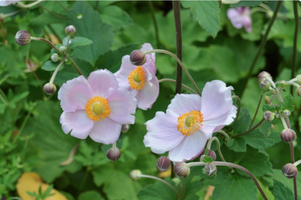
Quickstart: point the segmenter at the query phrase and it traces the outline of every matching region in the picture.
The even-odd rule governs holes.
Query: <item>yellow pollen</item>
[[[199,111],[194,110],[189,113],[184,113],[182,116],[178,117],[178,123],[177,128],[182,134],[183,135],[189,136],[192,134],[202,126],[203,118],[203,114]]]
[[[108,102],[105,98],[97,96],[93,97],[94,98],[89,99],[85,107],[87,115],[91,120],[96,121],[101,121],[101,119],[103,119],[109,116],[110,114],[110,108],[108,104]]]
[[[140,66],[136,66],[138,67],[129,73],[131,74],[128,76],[128,80],[131,87],[131,89],[142,90],[142,89],[145,84],[144,73],[145,73],[143,69],[144,68]]]

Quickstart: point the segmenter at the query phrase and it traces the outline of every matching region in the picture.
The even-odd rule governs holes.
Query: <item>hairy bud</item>
[[[22,30],[21,30],[17,32],[15,36],[15,39],[18,44],[22,46],[29,44],[31,41],[31,37],[28,31]]]
[[[59,49],[62,53],[65,53],[67,49],[65,46],[60,46]]]
[[[174,167],[174,170],[173,170],[176,175],[183,178],[187,177],[190,173],[190,169],[185,162],[178,162],[180,163],[176,163]]]
[[[294,164],[288,163],[289,164],[285,164],[282,169],[282,172],[285,177],[290,178],[294,178],[296,177],[298,173],[298,169],[297,168]]]
[[[285,118],[289,117],[291,114],[292,113],[288,110],[284,110],[283,112],[282,110],[282,116]]]
[[[290,129],[285,129],[281,132],[280,136],[282,140],[283,141],[289,143],[295,140],[296,136],[296,134],[294,130]]]
[[[65,30],[66,34],[70,36],[71,36],[75,35],[76,31],[76,30],[75,26],[71,25],[70,25],[66,27]]]
[[[54,84],[50,83],[46,83],[43,88],[44,92],[49,95],[51,95],[55,93],[56,91],[56,86]]]
[[[217,170],[217,168],[214,164],[210,163],[206,165],[205,165],[204,169],[205,173],[209,176],[212,176],[216,174]]]
[[[170,168],[171,164],[170,160],[168,160],[170,159],[164,156],[163,156],[161,157],[157,160],[157,162],[156,166],[158,170],[162,172],[166,171]]]
[[[130,60],[132,64],[136,66],[140,66],[144,64],[146,61],[146,57],[144,53],[142,51],[138,50],[134,50],[131,54],[130,56]]]
[[[265,111],[264,114],[264,116],[263,116],[265,120],[270,122],[274,120],[275,116],[275,114],[273,112],[269,111]]]
[[[137,170],[132,170],[130,173],[130,178],[134,181],[138,181],[140,179],[140,175],[142,174],[140,170],[136,169]]]
[[[264,81],[266,77],[268,77],[272,79],[272,77],[268,72],[264,71],[263,71],[258,74],[258,78],[257,81],[259,85],[260,83],[261,85],[262,81]]]
[[[260,83],[260,88],[264,90],[265,90],[269,89],[271,85],[269,81],[267,80],[265,80]]]
[[[110,148],[106,153],[107,158],[112,161],[116,161],[120,158],[121,154],[120,150],[116,147],[112,147],[114,148]]]
[[[60,59],[59,55],[56,53],[55,53],[51,55],[51,60],[54,62],[58,62]]]

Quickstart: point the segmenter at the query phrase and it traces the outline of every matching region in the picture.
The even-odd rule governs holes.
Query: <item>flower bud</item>
[[[130,60],[132,64],[136,66],[140,66],[144,64],[146,61],[146,57],[144,53],[142,51],[138,50],[134,50],[131,54],[130,56]]]
[[[291,112],[290,111],[286,109],[287,110],[282,111],[282,116],[285,118],[289,117],[291,114]]]
[[[300,85],[301,83],[301,75],[297,75],[296,78],[298,84]]]
[[[181,184],[181,182],[180,178],[176,177],[171,180],[175,183],[176,187],[177,186]]]
[[[124,133],[128,132],[129,128],[129,124],[122,124],[121,131],[123,133]]]
[[[17,32],[15,36],[15,39],[18,44],[22,46],[29,44],[31,41],[31,37],[28,31],[22,30],[21,30]]]
[[[286,87],[288,84],[287,85],[286,81],[283,80],[279,82],[279,86],[282,88]]]
[[[46,94],[51,95],[55,93],[56,91],[56,86],[55,85],[51,83],[48,83],[44,85],[43,89]]]
[[[170,168],[171,164],[170,160],[168,160],[170,159],[164,156],[163,156],[161,157],[157,160],[157,162],[156,166],[158,170],[162,172],[166,171]]]
[[[51,60],[54,62],[58,62],[60,59],[59,55],[56,53],[55,53],[51,55]]]
[[[140,178],[141,173],[142,175],[141,171],[136,169],[137,170],[132,170],[130,173],[130,178],[134,181],[138,181]]]
[[[296,177],[298,173],[298,169],[297,168],[294,164],[288,163],[289,164],[285,164],[282,169],[282,172],[285,177],[290,178],[294,178]]]
[[[296,134],[294,130],[290,129],[285,129],[281,132],[280,136],[282,140],[283,141],[289,143],[295,140],[296,136]]]
[[[265,90],[269,89],[271,85],[269,81],[267,80],[265,80],[260,83],[260,88],[264,90]]]
[[[173,170],[176,175],[183,178],[187,177],[190,173],[190,169],[185,162],[178,162],[180,163],[176,163],[174,166],[174,170]]]
[[[264,71],[263,71],[258,74],[258,78],[257,81],[259,85],[260,83],[261,85],[262,81],[264,81],[266,77],[270,77],[272,80],[272,77],[268,72]]]
[[[213,150],[209,150],[208,155],[208,156],[212,157],[212,160],[215,161],[216,159],[216,154]]]
[[[297,95],[301,97],[301,86],[297,88],[296,91]]]
[[[112,147],[114,148],[110,148],[106,153],[107,158],[112,161],[116,161],[120,158],[121,154],[120,150],[116,147]]]
[[[204,169],[205,173],[209,176],[212,176],[216,174],[217,170],[217,168],[214,164],[210,163],[206,165],[205,165]]]
[[[62,53],[65,53],[67,49],[66,48],[65,46],[60,46],[59,49]]]
[[[265,120],[269,122],[273,121],[275,117],[275,113],[274,113],[270,111],[265,111],[264,114],[264,116],[263,116]]]
[[[75,26],[71,25],[70,25],[66,27],[65,30],[66,34],[70,36],[71,36],[75,35],[76,31],[76,30]]]

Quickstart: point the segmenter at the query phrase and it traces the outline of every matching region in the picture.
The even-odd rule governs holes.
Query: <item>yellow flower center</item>
[[[145,84],[144,73],[145,73],[143,69],[144,68],[140,66],[136,66],[138,67],[129,73],[131,74],[128,76],[128,80],[131,87],[131,89],[142,90],[142,89]]]
[[[108,104],[108,102],[105,98],[97,96],[93,97],[94,98],[89,99],[85,107],[87,115],[91,120],[96,121],[101,121],[101,119],[103,119],[109,116],[110,114],[110,108]]]
[[[203,118],[203,114],[199,111],[194,110],[189,113],[184,113],[182,116],[178,117],[178,123],[177,128],[182,134],[183,135],[189,136],[192,134],[202,126]]]

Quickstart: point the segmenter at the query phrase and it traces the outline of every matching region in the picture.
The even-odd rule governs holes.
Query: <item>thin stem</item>
[[[282,116],[281,114],[280,117],[280,118],[285,129],[286,129],[287,131],[288,127],[283,117]]]
[[[164,78],[165,79],[161,79],[160,78],[159,83],[166,81],[169,82],[173,82],[176,83],[176,80],[172,79]],[[197,92],[192,89],[184,84],[182,84],[182,88],[183,87],[187,89],[193,93],[197,94]]]
[[[55,78],[57,73],[58,73],[58,72],[60,68],[63,64],[65,62],[65,58],[64,58],[57,67],[52,75],[52,76],[49,82],[51,84],[53,84]]]
[[[300,163],[301,165],[301,159],[297,161],[293,164],[297,167]]]
[[[229,136],[225,131],[221,130],[217,131],[217,133],[220,133],[226,137],[226,141],[229,141]]]
[[[38,4],[42,2],[44,0],[39,0],[30,4],[26,4],[26,5],[21,2],[17,2],[17,5],[22,8],[29,8]]]
[[[180,1],[176,0],[173,1],[174,18],[175,22],[176,38],[177,57],[182,61],[182,30],[181,26],[180,7]],[[182,71],[181,67],[179,63],[177,63],[177,67],[176,84],[176,93],[181,93],[182,79]]]
[[[299,26],[299,18],[298,14],[297,1],[293,1],[293,8],[294,12],[295,26],[294,38],[293,49],[293,54],[292,65],[292,69],[291,78],[293,79],[295,77],[296,69],[296,65],[297,49],[298,32]],[[292,96],[293,94],[293,88],[291,85],[290,92]]]
[[[246,173],[251,177],[255,184],[258,189],[265,200],[269,200],[268,199],[263,191],[254,175],[249,171],[243,167],[239,165],[233,163],[217,161],[214,161],[210,164],[213,164],[217,166],[226,166],[238,169]],[[200,162],[192,162],[187,164],[188,167],[197,166],[203,166],[207,164],[208,163]]]
[[[42,5],[38,5],[39,7],[45,10],[52,15],[62,19],[69,19],[65,17],[53,12],[49,10],[43,6]]]
[[[156,41],[157,43],[157,48],[160,48],[160,44],[159,35],[157,21],[155,17],[155,13],[153,5],[153,2],[150,0],[148,2],[150,9],[151,13],[151,17],[152,17],[155,30]]]
[[[68,10],[60,1],[56,0],[56,1],[65,11],[69,12],[69,8]]]
[[[79,144],[78,144],[74,146],[71,150],[68,156],[67,160],[64,161],[60,163],[60,166],[66,166],[72,163],[74,158],[74,156],[79,146]]]
[[[160,181],[164,183],[170,187],[175,192],[176,196],[178,196],[178,192],[177,191],[171,184],[164,180],[154,176],[146,175],[142,174],[138,176],[141,177],[153,179]]]
[[[252,128],[245,132],[231,137],[232,138],[234,139],[235,138],[239,137],[248,133],[254,130],[262,124],[264,120],[264,117],[261,121]]]
[[[242,89],[238,95],[238,96],[242,97],[249,80],[252,74],[253,70],[261,52],[263,49],[266,43],[267,37],[273,24],[275,20],[281,4],[282,2],[283,1],[279,0],[276,5],[275,10],[272,17],[270,21],[267,29],[264,36],[263,37],[261,41],[260,46],[252,63],[247,76],[243,82],[242,85],[243,83]]]
[[[258,113],[259,108],[263,97],[263,93],[260,98],[259,102],[257,106],[255,114],[249,128],[249,130],[252,126]]]
[[[220,143],[217,137],[214,137],[210,138],[210,139],[207,144],[207,149],[211,149],[211,145],[213,141],[216,141],[218,147],[217,151],[218,149],[218,153],[221,159],[221,160],[225,162],[225,160],[220,149]]]
[[[169,55],[174,58],[176,59],[176,60],[180,65],[192,83],[196,89],[199,95],[201,96],[201,93],[195,82],[186,68],[183,64],[181,60],[174,54],[168,51],[161,49],[152,49],[154,50],[150,50],[142,53],[145,53],[143,54],[154,53],[163,53]]]

